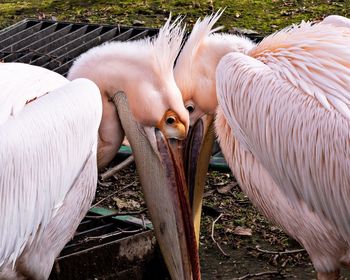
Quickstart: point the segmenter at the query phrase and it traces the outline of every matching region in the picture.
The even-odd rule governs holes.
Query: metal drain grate
[[[166,272],[164,265],[160,258],[152,228],[152,224],[146,219],[142,220],[138,218],[129,216],[122,216],[110,217],[112,211],[102,208],[93,208],[80,224],[72,240],[66,245],[57,259],[53,268],[49,280],[56,280],[95,279],[144,279],[164,279]]]
[[[74,59],[82,53],[93,47],[108,41],[125,41],[139,39],[149,36],[153,36],[158,33],[158,29],[138,27],[128,27],[117,25],[107,25],[61,22],[42,20],[25,20],[0,31],[0,60],[6,62],[19,62],[31,64],[43,67],[52,70],[61,74],[66,75],[73,62]]]

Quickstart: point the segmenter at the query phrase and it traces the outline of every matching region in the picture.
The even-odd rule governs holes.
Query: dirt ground
[[[206,183],[203,204],[200,244],[200,250],[202,277],[203,280],[220,279],[225,280],[242,279],[316,279],[316,275],[308,255],[304,252],[300,252],[301,246],[294,240],[286,235],[276,226],[268,222],[252,205],[247,198],[241,191],[231,172],[209,170]],[[99,205],[112,209],[116,209],[120,211],[140,211],[146,207],[143,197],[135,166],[134,164],[118,172],[115,177],[98,186],[95,203],[104,199]],[[295,252],[286,254],[277,254],[286,250]],[[350,279],[350,275],[348,271],[342,279]],[[212,235],[212,227],[215,220],[214,231]],[[217,243],[214,242],[212,236]]]

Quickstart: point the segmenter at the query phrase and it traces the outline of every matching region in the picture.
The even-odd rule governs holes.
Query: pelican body
[[[183,95],[185,105],[193,106],[190,127],[216,113],[215,129],[224,155],[242,189],[257,208],[272,221],[280,226],[303,245],[309,254],[320,279],[338,279],[340,266],[350,264],[350,167],[350,64],[350,29],[344,23],[348,20],[340,17],[330,17],[319,23],[303,23],[288,28],[269,36],[257,45],[244,38],[225,34],[212,34],[212,27],[221,14],[217,14],[197,22],[179,57],[175,70],[175,79]],[[192,185],[194,196],[201,195],[203,185],[195,181]],[[207,141],[208,136],[202,133],[202,139]],[[208,163],[198,161],[199,166]],[[198,218],[198,209],[193,218]]]
[[[0,279],[47,279],[51,271],[54,261],[64,246],[72,237],[80,222],[88,210],[95,194],[97,175],[96,157],[97,151],[97,133],[102,114],[102,105],[99,90],[92,81],[81,79],[71,82],[58,74],[42,68],[18,63],[0,63],[1,88],[0,99],[0,199]]]
[[[154,227],[156,236],[172,279],[200,279],[198,254],[193,225],[190,216],[190,207],[187,195],[187,188],[182,163],[182,141],[187,135],[189,124],[189,114],[184,105],[181,94],[175,82],[173,72],[174,62],[181,47],[184,32],[179,19],[170,24],[170,18],[160,30],[157,38],[125,42],[110,42],[94,48],[81,55],[74,63],[68,74],[68,79],[87,78],[96,83],[100,90],[103,106],[102,120],[99,129],[98,154],[98,169],[104,168],[115,156],[125,136],[131,145],[146,202]]]

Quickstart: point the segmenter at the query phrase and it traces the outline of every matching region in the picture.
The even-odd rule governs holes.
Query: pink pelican
[[[68,74],[68,79],[86,78],[96,83],[101,93],[103,106],[102,119],[99,130],[99,138],[97,152],[98,164],[99,168],[106,166],[115,156],[125,136],[129,141],[132,148],[146,201],[154,227],[156,236],[172,279],[199,279],[200,275],[198,254],[193,224],[189,218],[191,214],[187,194],[187,189],[182,162],[182,141],[186,136],[189,125],[189,114],[184,106],[181,94],[174,80],[173,66],[182,44],[184,32],[181,21],[177,19],[171,25],[170,18],[159,32],[158,36],[154,39],[149,38],[136,41],[107,43],[92,49],[83,54],[75,61]]]
[[[211,29],[222,13],[218,13],[202,20],[198,20],[178,59],[174,72],[177,84],[182,93],[185,105],[190,110],[190,130],[186,157],[192,160],[187,168],[196,233],[198,239],[203,183],[213,137],[212,117],[216,114],[215,129],[225,158],[247,196],[260,211],[303,245],[309,254],[317,273],[318,279],[338,279],[341,264],[350,265],[350,93],[350,31],[347,19],[340,17],[330,17],[319,23],[303,23],[289,27],[265,38],[260,44],[256,45],[246,38],[225,34],[211,34],[217,29]]]
[[[0,216],[2,223],[0,230],[0,279],[47,279],[55,258],[73,234],[89,207],[94,196],[96,185],[97,169],[107,165],[115,156],[126,134],[132,147],[148,207],[158,240],[172,279],[200,279],[198,255],[187,195],[187,189],[181,159],[181,140],[185,138],[189,124],[189,115],[183,103],[181,94],[176,85],[173,74],[173,64],[181,46],[184,31],[179,20],[171,24],[169,19],[155,38],[123,43],[119,42],[108,43],[90,50],[77,59],[67,76],[72,82],[57,74],[38,67],[21,64],[4,63],[0,65],[2,92],[0,96],[1,107],[0,114],[0,155],[2,167],[0,171]]]

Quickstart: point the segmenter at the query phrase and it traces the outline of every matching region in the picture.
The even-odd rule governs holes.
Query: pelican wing
[[[350,77],[350,69],[349,65],[350,57],[350,28],[342,26],[336,26],[332,24],[327,24],[323,22],[317,24],[313,24],[308,22],[304,22],[299,25],[294,25],[267,37],[258,45],[249,52],[249,55],[258,59],[268,65],[282,80],[286,80],[292,85],[300,91],[317,99],[320,104],[328,110],[334,110],[339,112],[350,120],[350,95],[349,91]]]
[[[14,66],[23,72],[14,72],[14,76],[6,76],[6,79],[1,78],[1,85],[9,85],[6,92],[2,91],[0,97],[7,101],[5,105],[1,104],[0,112],[4,118],[0,126],[0,219],[2,224],[0,228],[0,266],[13,263],[23,251],[45,228],[53,218],[64,202],[65,197],[78,178],[88,158],[96,157],[97,132],[102,112],[102,107],[98,87],[92,82],[85,79],[80,79],[70,82],[58,75],[47,70],[21,65],[24,67]],[[9,113],[9,108],[16,103],[20,103],[21,110],[14,114]],[[97,174],[93,173],[86,180],[88,188],[92,181],[96,182]],[[26,104],[24,99],[42,96]],[[53,91],[55,84],[61,86]],[[4,68],[0,67],[0,73]],[[9,100],[13,101],[12,105]]]
[[[329,110],[320,104],[318,99],[304,92],[275,70],[258,60],[240,53],[229,53],[220,62],[216,71],[218,103],[236,138],[265,168],[279,187],[286,195],[296,208],[302,200],[309,208],[321,217],[327,219],[340,230],[345,239],[349,241],[350,225],[350,134],[350,122],[344,115],[335,110]]]
[[[1,106],[0,115],[0,124],[6,121],[9,116],[17,114],[22,109],[25,104],[58,87],[63,85],[69,81],[62,76],[52,71],[36,66],[32,66],[27,64],[17,63],[0,63],[0,86],[1,90],[0,95],[0,102]]]

